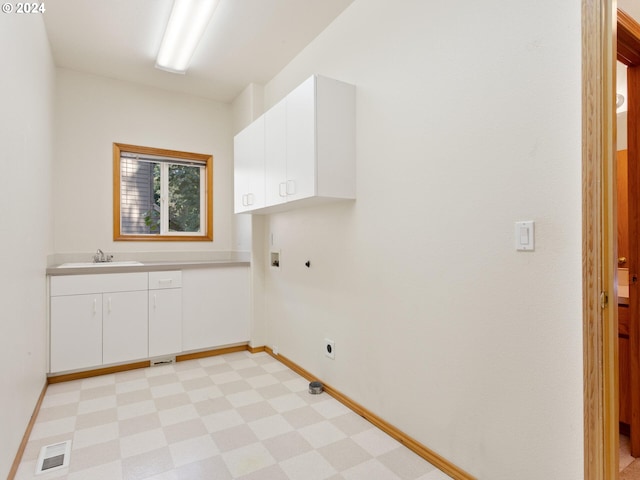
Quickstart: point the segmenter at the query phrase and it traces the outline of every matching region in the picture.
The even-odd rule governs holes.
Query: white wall
[[[85,252],[93,253],[97,248],[112,253],[132,252],[149,251],[211,251],[226,252],[233,250],[232,241],[234,228],[232,209],[233,174],[231,106],[198,97],[175,93],[62,69],[57,69],[56,108],[54,198],[55,217],[54,236],[56,253]],[[209,154],[214,156],[214,242],[114,242],[112,227],[112,146],[114,142]]]
[[[261,265],[264,261],[264,255],[262,249],[262,238],[264,230],[264,219],[259,216],[243,214],[234,216],[236,229],[234,241],[235,249],[244,252],[250,252],[250,260],[252,265]],[[258,118],[264,111],[264,87],[257,84],[250,84],[232,102],[233,124],[232,130],[234,135]],[[251,347],[264,346],[266,342],[264,295],[264,271],[260,268],[251,268],[251,275],[252,300],[251,309]]]
[[[357,85],[357,201],[268,216],[263,237],[265,254],[273,233],[274,247],[282,250],[280,271],[269,269],[264,260],[268,344],[468,472],[484,480],[583,479],[581,249],[581,15],[579,2],[515,2],[504,0],[449,2],[358,0],[264,88],[267,108],[314,72]],[[514,221],[536,220],[536,251],[528,253],[515,252]],[[335,340],[336,360],[323,357],[323,338]]]
[[[617,8],[622,10],[636,19],[640,19],[640,5],[637,1],[633,0],[617,0]]]
[[[45,384],[46,360],[46,300],[45,269],[47,256],[52,250],[51,172],[52,156],[52,122],[55,72],[43,21],[41,15],[21,15],[1,14],[0,19],[0,57],[3,63],[0,85],[0,155],[2,170],[0,177],[0,266],[2,273],[0,277],[0,436],[0,477],[6,479],[38,398]]]

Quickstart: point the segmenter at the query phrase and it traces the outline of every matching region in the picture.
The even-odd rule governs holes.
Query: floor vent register
[[[68,467],[69,463],[71,446],[71,440],[42,447],[36,465],[36,475],[49,472]]]

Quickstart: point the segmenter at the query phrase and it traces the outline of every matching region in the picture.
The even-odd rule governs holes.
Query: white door
[[[182,290],[178,288],[174,289],[149,290],[149,356],[152,357],[180,352],[182,347]]]
[[[307,80],[288,95],[286,105],[286,156],[287,160],[286,169],[287,174],[286,189],[288,200],[295,200],[310,197],[316,195],[316,129],[315,114],[316,88],[315,75]]]
[[[123,362],[146,358],[148,357],[148,315],[147,311],[148,291],[142,291],[107,293],[103,294],[103,364]]]
[[[234,137],[234,213],[240,213],[245,211],[249,208],[247,204],[246,198],[249,182],[248,178],[249,174],[249,160],[250,154],[249,150],[250,144],[248,138],[248,134],[245,129]]]
[[[102,294],[87,294],[85,295],[75,295],[51,297],[50,328],[50,372],[56,372],[99,366],[102,362]]]
[[[236,214],[264,207],[265,203],[265,184],[264,121],[264,117],[260,117],[248,126],[234,137],[234,210]]]
[[[286,99],[284,99],[270,109],[265,115],[265,152],[266,206],[278,205],[287,201],[286,188],[286,157],[287,153],[286,148]]]

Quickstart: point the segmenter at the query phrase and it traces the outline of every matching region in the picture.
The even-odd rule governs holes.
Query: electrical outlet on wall
[[[332,340],[325,338],[324,341],[324,350],[325,356],[329,357],[327,358],[335,359],[335,342]]]
[[[275,345],[272,347],[272,351],[274,355],[278,355],[279,352],[278,347],[279,346]]]

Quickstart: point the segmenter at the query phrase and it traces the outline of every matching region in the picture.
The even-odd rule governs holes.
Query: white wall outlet
[[[324,353],[328,358],[335,359],[335,342],[332,340],[325,338],[324,341]]]
[[[272,348],[272,351],[274,355],[278,355],[279,353],[279,351],[278,346],[274,345]]]

